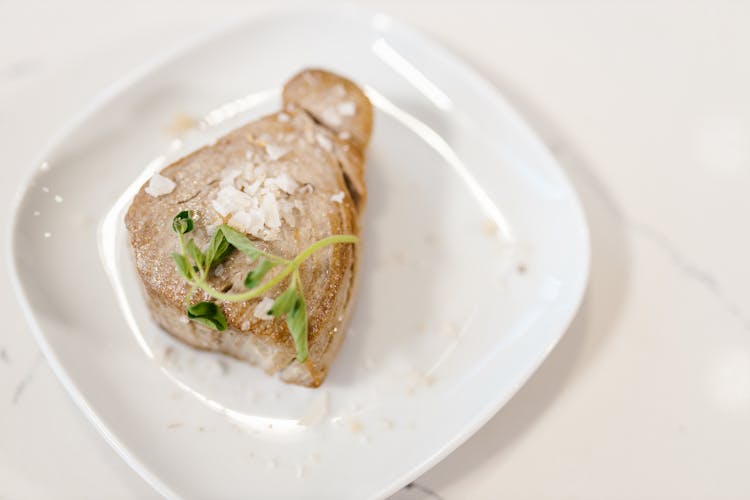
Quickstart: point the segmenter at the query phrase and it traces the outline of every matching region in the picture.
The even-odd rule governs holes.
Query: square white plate
[[[14,281],[27,316],[50,363],[78,405],[123,458],[164,496],[195,498],[375,498],[392,493],[442,458],[484,424],[519,388],[559,340],[578,307],[588,276],[589,248],[587,227],[577,197],[555,161],[509,105],[477,74],[437,45],[385,16],[352,9],[322,8],[279,13],[234,25],[151,63],[106,93],[72,122],[45,152],[18,203],[10,240]],[[324,387],[317,390],[288,386],[250,366],[216,355],[196,352],[171,339],[151,322],[142,301],[128,252],[122,219],[133,189],[158,168],[237,125],[279,107],[279,86],[296,71],[309,66],[325,67],[344,74],[365,87],[376,108],[374,136],[368,152],[368,202],[364,222],[361,287],[350,331]],[[177,115],[200,117],[201,128],[171,136],[164,131]]]

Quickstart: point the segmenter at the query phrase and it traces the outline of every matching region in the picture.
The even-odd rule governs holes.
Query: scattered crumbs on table
[[[196,119],[185,113],[177,113],[165,128],[165,132],[169,135],[176,136],[198,127],[198,122]]]
[[[363,426],[361,422],[358,418],[354,417],[356,418],[351,418],[350,422],[349,427],[352,433],[357,434],[363,431]]]
[[[482,232],[486,235],[492,237],[496,237],[499,231],[499,227],[496,221],[492,219],[488,218],[483,221],[482,226]]]

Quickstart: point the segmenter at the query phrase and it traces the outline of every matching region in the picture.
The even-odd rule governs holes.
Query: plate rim
[[[37,167],[53,152],[63,144],[66,138],[102,107],[159,68],[179,56],[234,29],[271,19],[281,19],[290,15],[309,13],[348,14],[363,21],[381,16],[388,20],[389,28],[419,39],[434,53],[454,67],[460,68],[464,77],[497,105],[502,107],[505,115],[522,134],[542,152],[559,177],[559,181],[572,195],[570,200],[579,220],[583,254],[581,258],[581,278],[575,290],[575,299],[564,315],[556,334],[543,354],[534,362],[528,364],[513,389],[490,401],[485,408],[465,424],[462,430],[444,443],[418,466],[406,471],[374,493],[370,498],[384,498],[394,493],[436,465],[477,432],[507,404],[539,368],[569,329],[580,308],[589,285],[591,264],[591,243],[590,228],[580,196],[565,170],[535,130],[495,86],[472,65],[438,40],[423,31],[380,10],[345,3],[336,5],[317,5],[276,7],[218,23],[178,42],[142,62],[98,91],[54,133],[35,157],[28,172],[22,178],[11,202],[10,223],[6,229],[5,248],[12,289],[21,307],[22,313],[36,341],[54,373],[78,408],[123,461],[159,494],[167,498],[181,497],[139,460],[136,455],[110,431],[74,382],[50,345],[36,318],[16,265],[15,236],[20,217],[20,206],[40,172]]]

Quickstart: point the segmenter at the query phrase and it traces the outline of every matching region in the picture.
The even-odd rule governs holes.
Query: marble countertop
[[[748,62],[750,3],[722,1],[546,1],[518,2],[386,0],[366,2],[423,29],[463,56],[500,89],[540,133],[573,179],[585,206],[592,232],[593,264],[588,294],[573,325],[542,367],[509,403],[468,442],[394,498],[401,500],[425,499],[564,498],[749,498],[747,459],[750,454],[750,242],[746,217],[750,212],[750,68]],[[235,1],[160,0],[113,3],[88,0],[57,2],[6,0],[0,3],[0,198],[11,200],[36,153],[58,129],[99,91],[154,54],[227,19],[267,9],[269,5]],[[63,391],[29,333],[8,284],[8,268],[2,266],[0,296],[0,498],[151,498],[157,496],[103,441]]]

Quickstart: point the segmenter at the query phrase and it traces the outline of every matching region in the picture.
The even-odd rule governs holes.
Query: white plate
[[[72,397],[117,452],[161,493],[168,496],[198,498],[368,498],[387,496],[437,462],[484,424],[524,382],[560,339],[579,304],[588,275],[589,247],[587,228],[577,197],[555,161],[509,105],[471,69],[425,38],[385,17],[349,9],[324,8],[276,14],[234,26],[158,60],[109,91],[72,122],[41,158],[17,206],[11,244],[14,279],[26,314],[49,361]],[[145,312],[125,245],[122,218],[134,181],[231,127],[278,106],[278,88],[289,76],[305,66],[331,67],[365,86],[377,109],[366,174],[370,193],[364,224],[362,284],[350,332],[323,388],[316,390],[288,386],[241,363],[181,346],[155,327]],[[203,118],[203,128],[172,139],[163,132],[174,117],[184,113]],[[322,402],[326,410],[306,426],[299,422]]]

